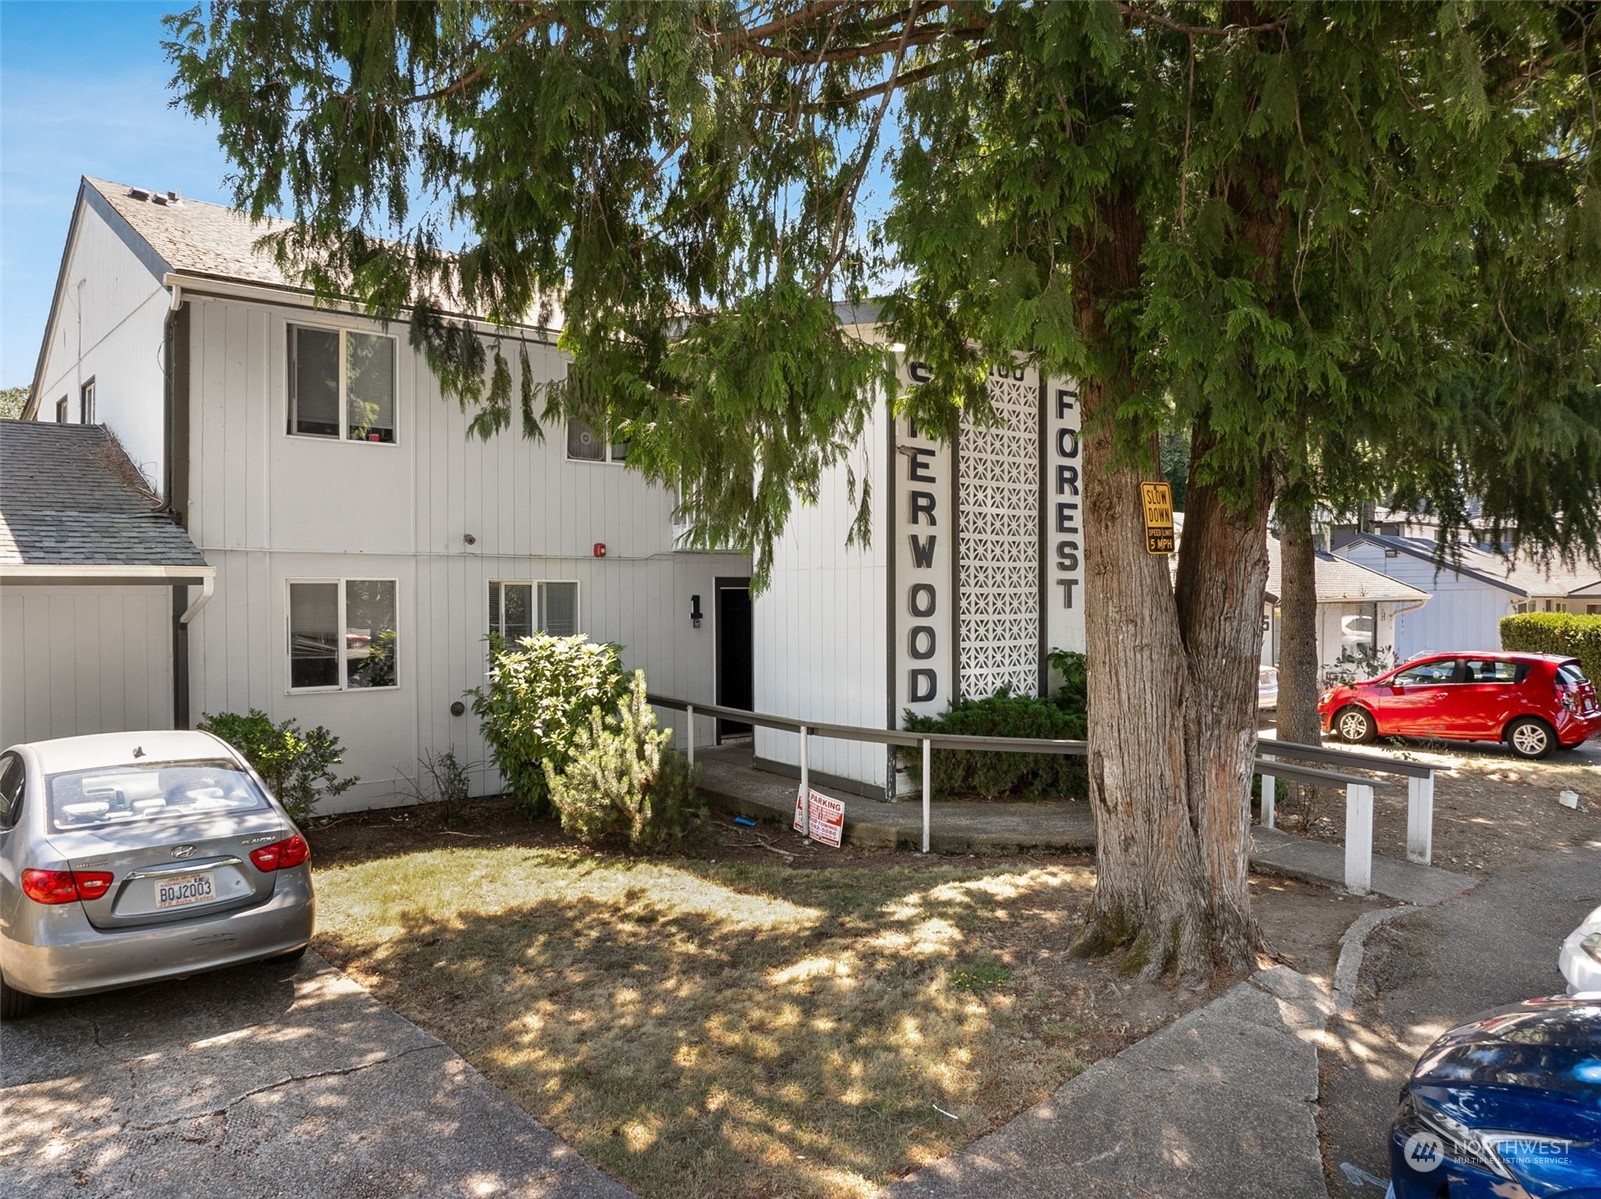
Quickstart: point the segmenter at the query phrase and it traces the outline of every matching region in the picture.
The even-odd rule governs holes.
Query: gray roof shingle
[[[147,196],[159,196],[165,203],[136,196],[129,186],[85,176],[85,183],[96,191],[160,257],[170,270],[299,290],[298,285],[277,268],[269,254],[259,251],[255,245],[264,235],[284,229],[286,223],[269,218],[261,225],[254,224],[245,213],[218,205],[184,198],[172,203],[166,193],[146,191]]]
[[[1315,554],[1315,583],[1317,603],[1361,602],[1413,602],[1429,598],[1428,593],[1408,584],[1326,552],[1320,551]],[[1276,537],[1268,536],[1269,568],[1266,591],[1275,597],[1282,596],[1281,543]]]
[[[185,532],[161,508],[158,500],[136,483],[138,472],[104,427],[7,420],[0,420],[0,566],[206,566],[206,561]]]
[[[173,197],[166,193],[85,176],[82,182],[116,213],[162,262],[149,264],[160,275],[161,268],[178,274],[267,286],[303,293],[309,292],[298,279],[280,269],[269,252],[257,246],[262,238],[290,227],[289,222],[271,216],[256,224],[244,212],[208,202]],[[561,305],[554,298],[537,305],[524,324],[533,327],[558,328],[562,320]],[[473,317],[460,296],[448,293],[435,298],[442,310]]]

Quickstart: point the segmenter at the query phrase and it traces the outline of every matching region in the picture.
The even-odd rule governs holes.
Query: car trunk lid
[[[268,808],[196,819],[162,821],[144,825],[139,843],[132,843],[123,829],[68,830],[53,833],[49,841],[74,872],[109,872],[113,877],[110,886],[100,898],[80,900],[92,926],[105,931],[195,919],[261,903],[272,895],[276,874],[262,871],[250,860],[251,851],[291,836],[292,830],[275,810]]]

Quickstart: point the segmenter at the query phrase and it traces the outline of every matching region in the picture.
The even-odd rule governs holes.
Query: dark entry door
[[[715,614],[717,635],[716,686],[715,702],[722,706],[751,710],[754,702],[753,671],[753,623],[749,579],[716,580],[716,605]],[[719,719],[717,729],[719,742],[726,736],[752,733],[751,726],[742,722]]]

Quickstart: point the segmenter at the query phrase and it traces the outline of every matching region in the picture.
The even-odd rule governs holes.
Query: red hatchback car
[[[1601,712],[1594,685],[1586,678],[1577,659],[1545,654],[1502,652],[1434,653],[1418,657],[1372,680],[1337,686],[1324,692],[1318,702],[1323,729],[1351,742],[1365,742],[1378,735],[1437,739],[1502,741],[1518,757],[1543,758],[1557,748],[1573,748],[1601,731]]]

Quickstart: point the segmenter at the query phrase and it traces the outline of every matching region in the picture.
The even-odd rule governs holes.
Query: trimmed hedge
[[[1499,623],[1502,648],[1511,651],[1557,654],[1578,658],[1587,677],[1592,680],[1601,680],[1601,615],[1582,615],[1552,612],[1515,615],[1502,618]]]
[[[930,781],[935,797],[978,795],[989,800],[1017,794],[1041,798],[1087,798],[1088,790],[1084,758],[1066,755],[934,750]],[[1006,688],[984,699],[959,700],[938,717],[920,716],[907,710],[902,726],[909,731],[984,736],[1079,740],[1085,737],[1086,721],[1082,707],[1072,711],[1060,702],[1014,694]],[[902,748],[899,752],[909,768],[920,771],[920,750]]]

